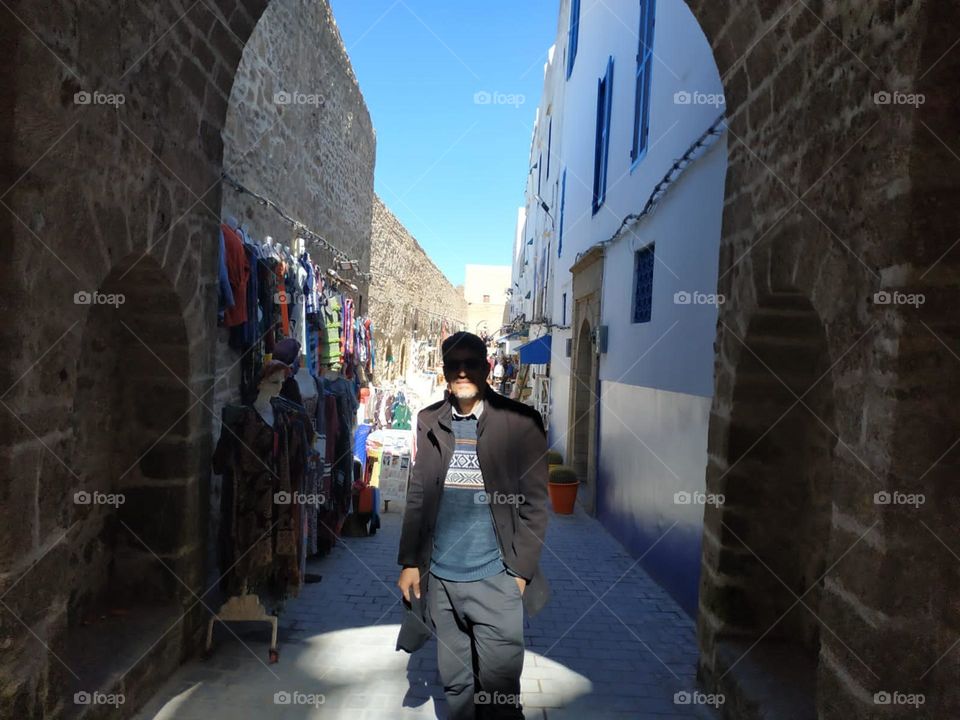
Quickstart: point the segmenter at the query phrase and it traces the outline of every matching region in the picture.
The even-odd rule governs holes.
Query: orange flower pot
[[[579,483],[560,483],[548,482],[548,491],[553,509],[556,514],[573,514],[578,487]]]

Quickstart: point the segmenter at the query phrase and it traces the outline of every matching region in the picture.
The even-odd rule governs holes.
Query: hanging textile
[[[277,301],[277,281],[276,268],[278,264],[278,259],[266,255],[258,266],[260,277],[260,307],[264,317],[261,334],[263,338],[265,353],[272,354],[277,339],[277,328],[279,321],[279,309]]]
[[[229,276],[226,261],[225,239],[222,227],[218,231],[218,275],[219,279],[218,300],[218,323],[222,324],[224,320],[225,309],[234,307],[234,301],[232,289],[229,280]]]
[[[229,595],[240,595],[245,590],[259,594],[269,605],[297,593],[302,582],[300,555],[301,512],[297,503],[277,501],[277,493],[286,493],[289,499],[293,493],[303,493],[308,449],[313,439],[313,429],[302,408],[279,397],[270,400],[274,415],[273,427],[269,426],[252,406],[225,406],[222,414],[223,430],[213,456],[213,470],[223,476],[221,549],[223,567],[229,568],[222,581],[223,591]]]
[[[284,338],[290,337],[290,326],[288,296],[287,292],[285,274],[286,276],[286,264],[279,260],[275,266],[277,294],[277,304],[279,305],[280,319],[280,328]]]
[[[323,326],[321,334],[320,364],[339,371],[342,361],[341,338],[341,307],[339,294],[331,294],[326,299],[321,311]]]
[[[228,278],[234,302],[231,307],[226,307],[224,313],[224,323],[225,327],[232,327],[243,323],[247,320],[246,289],[250,273],[250,267],[240,237],[229,225],[221,224],[221,229],[224,239],[224,252]]]

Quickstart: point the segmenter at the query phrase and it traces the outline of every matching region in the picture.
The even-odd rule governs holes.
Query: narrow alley
[[[0,0],[0,542],[0,720],[188,720],[420,718],[471,720],[538,720],[948,720],[960,718],[960,302],[960,2],[939,0],[544,0],[478,3],[423,0]],[[403,604],[418,586],[429,602]]]
[[[382,515],[382,528],[372,537],[343,539],[328,557],[310,562],[309,570],[324,576],[319,583],[306,585],[299,597],[289,602],[280,624],[280,661],[268,664],[269,631],[260,626],[247,630],[217,628],[212,656],[183,665],[136,716],[134,720],[293,719],[367,720],[412,717],[447,718],[446,705],[437,672],[436,638],[413,654],[394,650],[403,610],[396,585],[396,551],[402,514],[393,509]],[[594,519],[579,511],[571,516],[551,516],[542,561],[553,592],[551,603],[525,626],[526,654],[520,689],[525,718],[713,718],[708,705],[693,703],[697,649],[694,623]]]

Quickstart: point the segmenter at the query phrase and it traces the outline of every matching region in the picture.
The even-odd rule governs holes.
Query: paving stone
[[[395,510],[382,515],[382,529],[372,538],[345,538],[324,558],[309,561],[308,569],[324,576],[322,582],[305,586],[299,597],[290,601],[281,620],[279,664],[266,664],[267,636],[261,632],[217,633],[212,657],[185,664],[138,714],[136,720],[208,720],[275,717],[285,720],[384,718],[447,718],[447,709],[436,665],[436,640],[411,656],[393,649],[402,615],[395,562],[401,515]],[[568,718],[714,718],[707,709],[674,704],[674,692],[696,687],[697,648],[694,623],[634,562],[596,520],[579,512],[550,525],[541,563],[551,584],[552,600],[537,617],[525,620],[527,648],[520,690],[526,719],[549,720]],[[275,702],[275,693],[287,693],[289,704]],[[322,705],[304,704],[309,698],[323,695]]]

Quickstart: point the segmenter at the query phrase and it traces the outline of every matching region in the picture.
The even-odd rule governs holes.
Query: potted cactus
[[[550,467],[548,487],[548,492],[554,512],[558,514],[573,514],[579,482],[576,473],[572,468],[560,465]]]
[[[556,466],[562,465],[563,462],[562,455],[558,452],[554,450],[549,450],[546,456],[549,470],[551,470]]]

